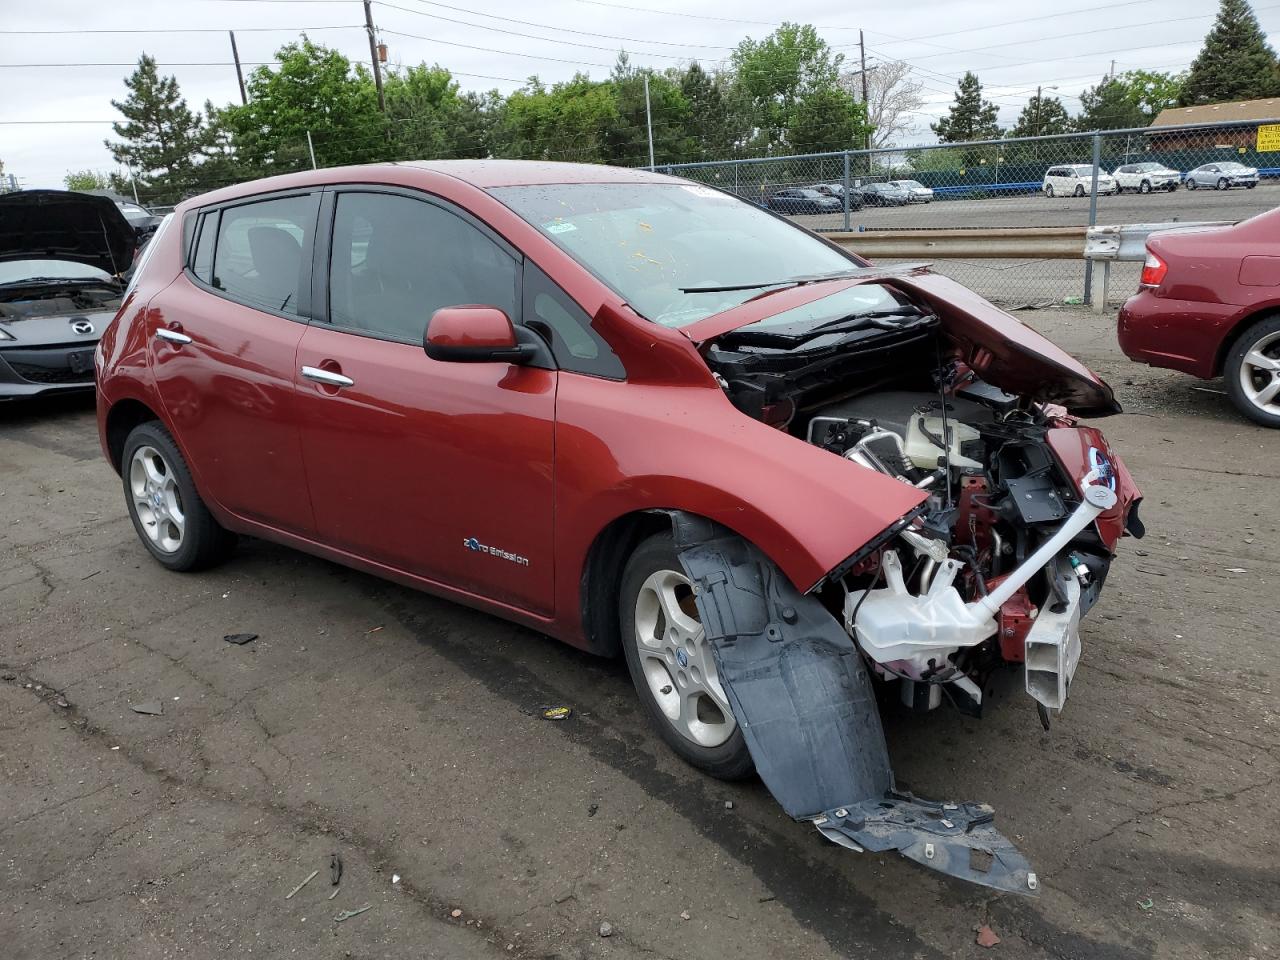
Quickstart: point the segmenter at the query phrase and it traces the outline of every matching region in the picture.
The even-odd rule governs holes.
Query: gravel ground
[[[1211,384],[1133,366],[1116,351],[1111,319],[1071,310],[1021,315],[1093,365],[1115,386],[1127,410],[1104,425],[1146,492],[1147,540],[1125,540],[1102,601],[1086,622],[1084,655],[1066,711],[1044,733],[1027,698],[1011,698],[978,722],[948,712],[885,718],[899,782],[926,796],[987,800],[1036,867],[1044,885],[1038,900],[994,894],[926,871],[895,856],[859,855],[822,842],[811,827],[789,821],[758,782],[722,785],[676,761],[643,722],[622,664],[592,659],[518,627],[267,543],[246,541],[231,564],[201,575],[171,575],[149,560],[127,521],[117,478],[100,457],[88,401],[0,407],[0,893],[0,953],[10,960],[278,957],[785,957],[1274,958],[1280,950],[1280,885],[1269,826],[1279,815],[1276,693],[1280,673],[1276,487],[1280,436],[1245,422]],[[570,721],[547,723],[539,707],[572,704]],[[1003,938],[990,952],[974,943],[983,923]],[[340,854],[345,873],[331,900],[330,854]],[[256,642],[233,647],[223,634],[257,632]],[[129,709],[151,699],[164,706],[158,717]],[[289,900],[286,895],[315,869],[320,874]],[[339,923],[334,916],[368,905],[370,910]]]

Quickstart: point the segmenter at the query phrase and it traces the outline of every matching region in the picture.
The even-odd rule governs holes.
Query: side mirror
[[[433,360],[454,362],[504,362],[514,364],[526,363],[535,356],[537,349],[533,344],[519,343],[514,325],[508,316],[500,309],[489,306],[466,305],[442,308],[436,311],[429,321],[424,338],[424,349],[427,356]]]

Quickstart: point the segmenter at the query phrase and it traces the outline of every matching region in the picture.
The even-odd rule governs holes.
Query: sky
[[[162,73],[175,75],[191,107],[239,101],[227,30],[234,29],[245,72],[302,32],[356,60],[370,57],[361,0],[114,0],[110,4],[68,0],[41,0],[37,3],[9,4],[0,29],[0,163],[26,188],[59,187],[70,169],[116,169],[103,143],[119,115],[109,101],[125,96],[123,80],[143,51],[157,57]],[[784,6],[788,20],[813,24],[852,70],[858,57],[858,27],[864,29],[868,66],[899,59],[910,64],[926,100],[902,145],[933,141],[927,124],[946,112],[960,74],[973,69],[1000,110],[1001,125],[1010,125],[1038,84],[1062,99],[1069,112],[1079,111],[1079,94],[1112,69],[1184,70],[1196,55],[1217,9],[1212,0],[1079,0],[1075,3],[995,0],[897,0],[890,16],[885,5],[861,7],[838,0],[793,0]],[[777,25],[780,5],[766,0],[540,0],[373,0],[373,16],[393,64],[437,63],[452,70],[463,89],[512,91],[534,73],[548,84],[584,71],[603,78],[622,48],[636,65],[660,69],[694,60],[715,68],[746,35],[761,39]],[[1280,0],[1254,0],[1254,10],[1275,47],[1280,40]]]

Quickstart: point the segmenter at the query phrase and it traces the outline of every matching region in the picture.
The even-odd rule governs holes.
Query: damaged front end
[[[704,520],[675,515],[677,544],[728,699],[761,777],[791,817],[811,821],[829,839],[857,850],[896,850],[930,868],[1001,890],[1031,894],[1039,884],[1025,859],[994,827],[992,809],[977,803],[931,803],[897,791],[878,714],[874,683],[897,683],[903,703],[916,710],[934,710],[946,700],[962,713],[980,715],[997,675],[1019,667],[1044,725],[1063,707],[1080,657],[1079,619],[1098,598],[1117,539],[1127,530],[1142,535],[1135,511],[1140,492],[1096,430],[1078,426],[1067,410],[1048,401],[1050,391],[1097,413],[1115,406],[1105,385],[1053,357],[1059,377],[1041,376],[1046,391],[1014,394],[979,377],[1009,368],[1009,353],[998,363],[974,315],[947,316],[924,281],[882,277],[735,327],[723,321],[701,350],[730,400],[743,412],[852,462],[851,485],[861,469],[887,475],[921,492],[922,503],[802,594],[754,546]],[[1036,381],[1018,364],[1017,388]]]

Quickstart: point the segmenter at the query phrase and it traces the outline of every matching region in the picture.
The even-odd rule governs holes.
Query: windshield
[[[102,281],[112,281],[111,275],[94,267],[72,261],[28,259],[0,263],[0,285],[29,281],[36,278]]]
[[[1246,169],[1242,164],[1235,162],[1224,162],[1219,164],[1220,170],[1224,172],[1237,172]]]
[[[628,301],[640,315],[668,327],[681,327],[726,310],[792,278],[848,272],[861,264],[795,226],[756,207],[708,187],[676,183],[582,183],[494,188],[490,192]],[[682,293],[685,288],[737,286],[758,284],[750,289]]]
[[[129,222],[132,223],[150,219],[152,215],[145,209],[139,205],[129,203],[125,202],[116,204],[122,213]]]

